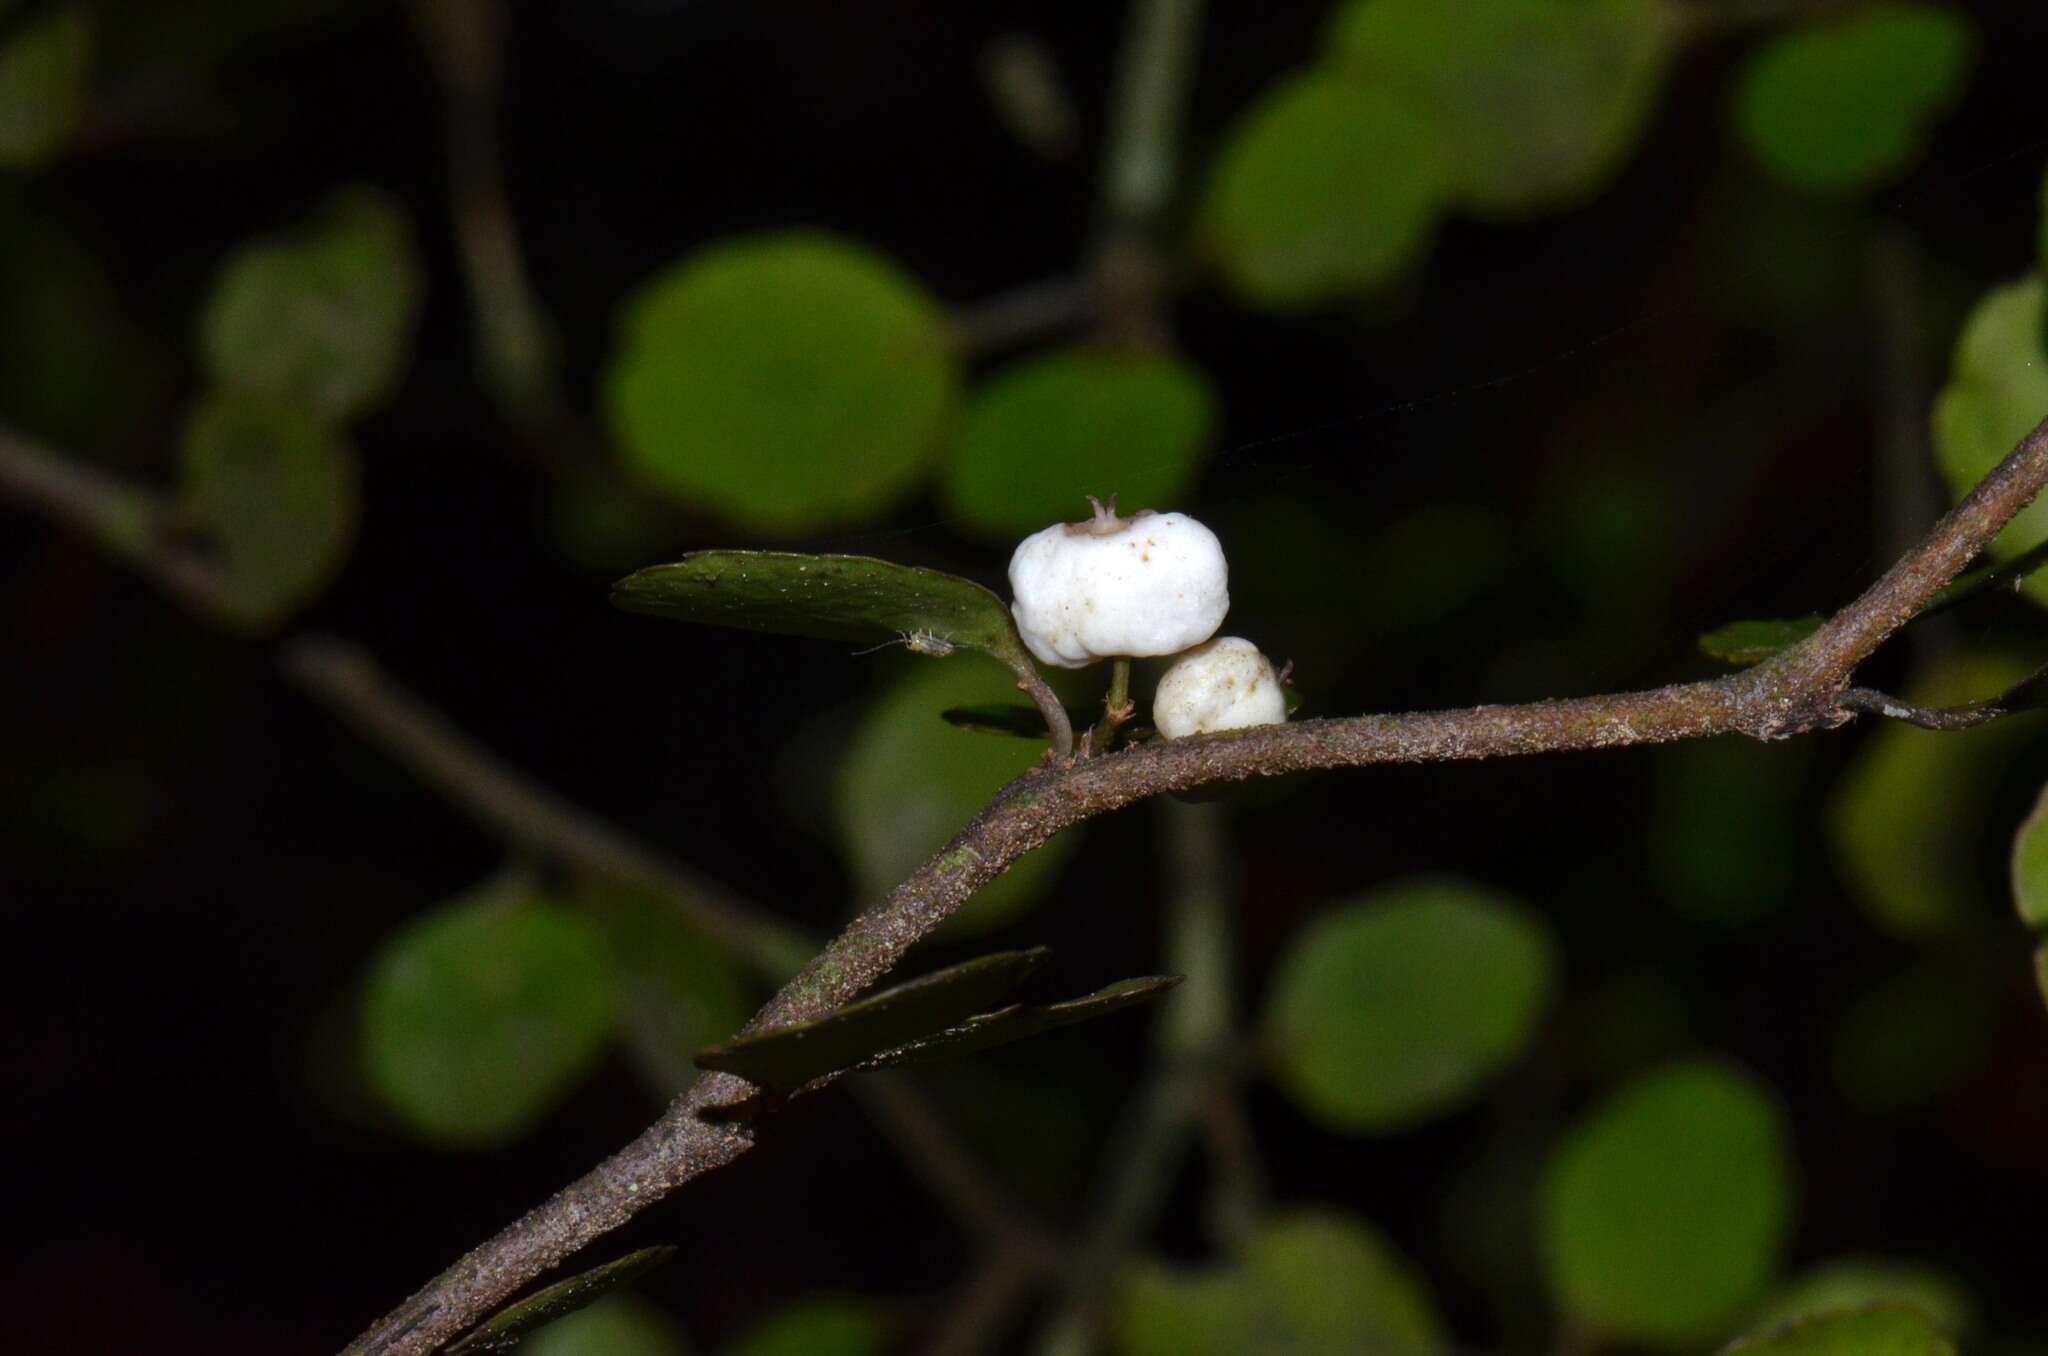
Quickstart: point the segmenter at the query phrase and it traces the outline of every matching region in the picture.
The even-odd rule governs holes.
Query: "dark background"
[[[1177,341],[1219,384],[1226,429],[1190,508],[1231,543],[1236,607],[1326,714],[1599,692],[1709,672],[1692,637],[1732,617],[1796,614],[1846,601],[1901,544],[1888,522],[1929,520],[1943,492],[1924,459],[1883,459],[1888,335],[1873,297],[1880,250],[1909,269],[1926,400],[1970,302],[2034,258],[2044,155],[2038,5],[1969,6],[1985,37],[1971,90],[1912,179],[1863,207],[1815,208],[1778,195],[1731,146],[1723,108],[1742,37],[1695,46],[1675,69],[1651,137],[1614,186],[1587,208],[1508,228],[1453,222],[1412,281],[1374,304],[1274,320],[1198,286],[1173,307]],[[486,1155],[421,1150],[381,1118],[353,1073],[350,1006],[366,957],[395,924],[495,871],[500,845],[282,682],[260,642],[224,639],[66,532],[0,504],[0,881],[9,975],[1,1017],[9,1224],[0,1295],[12,1349],[35,1352],[331,1350],[468,1246],[638,1131],[656,1108],[618,1060],[526,1140]],[[1342,1203],[1386,1227],[1430,1277],[1463,1345],[1538,1350],[1534,1263],[1505,1213],[1471,1234],[1445,1206],[1453,1186],[1533,1171],[1529,1156],[1614,1078],[1666,1052],[1713,1047],[1757,1070],[1790,1108],[1803,1181],[1793,1260],[1866,1252],[1930,1259],[1967,1280],[2001,1339],[2048,1329],[2041,1222],[2048,1219],[2048,1030],[2002,885],[2002,853],[2044,767],[2038,737],[2001,769],[1988,822],[1959,826],[1984,897],[1979,924],[1936,948],[1882,938],[1845,894],[1820,825],[1827,791],[1867,734],[1857,728],[1767,749],[1625,751],[1497,765],[1317,775],[1237,796],[1244,968],[1253,997],[1285,937],[1321,904],[1417,869],[1457,870],[1533,902],[1562,938],[1567,985],[1537,1054],[1473,1109],[1385,1142],[1319,1135],[1265,1090],[1251,1104],[1278,1198]],[[397,193],[416,221],[429,268],[425,322],[399,398],[359,427],[368,516],[347,573],[305,620],[352,639],[509,762],[807,927],[843,917],[850,891],[823,806],[842,732],[897,661],[630,618],[606,606],[607,566],[565,555],[550,527],[562,484],[604,456],[595,436],[531,437],[507,427],[478,387],[449,232],[435,79],[402,12],[336,1],[252,19],[207,3],[104,6],[108,107],[79,151],[37,178],[0,179],[10,254],[54,238],[87,256],[103,282],[106,365],[62,399],[0,378],[1,417],[138,477],[168,479],[180,413],[198,389],[191,320],[226,251],[357,178]],[[987,42],[1020,31],[1047,42],[1090,133],[1100,127],[1123,16],[1117,5],[607,3],[515,6],[503,132],[511,190],[536,286],[561,327],[570,400],[587,409],[617,304],[652,271],[705,241],[747,229],[816,222],[874,243],[958,306],[1076,268],[1093,225],[1093,164],[1034,159],[992,114],[978,71]],[[855,1289],[922,1311],[958,1277],[963,1241],[841,1091],[781,1116],[755,1153],[636,1222],[631,1241],[681,1243],[682,1261],[641,1283],[706,1349],[798,1294]],[[1024,1197],[1061,1222],[1086,1209],[1094,1154],[1146,1053],[1142,1022],[1126,1019],[925,1080]],[[1094,827],[1055,891],[1002,939],[1052,944],[1069,988],[1157,967],[1156,820],[1142,808]],[[1841,1079],[1835,1039],[1844,1002],[1894,976],[1933,976],[1982,1016],[1906,1104],[1874,1106]],[[1234,113],[1314,50],[1326,7],[1216,2],[1193,101],[1189,156],[1199,167]],[[925,500],[878,526],[796,545],[861,550],[1000,581],[1003,555],[970,544]],[[1750,917],[1705,918],[1674,907],[1659,842],[1721,834],[1757,891]],[[1874,667],[1885,683],[1947,649],[2041,643],[2039,615],[2008,604],[1928,626]],[[1669,817],[1706,757],[1785,807],[1759,828]],[[715,521],[671,518],[658,556],[742,540]],[[1192,1181],[1159,1234],[1169,1255],[1200,1252]]]

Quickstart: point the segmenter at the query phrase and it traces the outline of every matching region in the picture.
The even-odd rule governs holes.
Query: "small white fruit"
[[[1121,519],[1111,505],[1097,504],[1094,518],[1076,524],[1056,524],[1023,540],[1009,563],[1013,615],[1025,644],[1041,663],[1078,669],[1104,659],[1158,656],[1176,653],[1213,636],[1228,611],[1227,567],[1219,541],[1207,527],[1182,513],[1142,511]]]
[[[1159,680],[1152,707],[1153,724],[1163,736],[1171,738],[1285,722],[1286,714],[1285,694],[1273,666],[1251,641],[1235,637],[1220,637],[1191,649],[1179,657]]]

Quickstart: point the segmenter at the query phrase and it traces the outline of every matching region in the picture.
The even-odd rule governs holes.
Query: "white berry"
[[[1219,637],[1189,650],[1172,664],[1159,681],[1152,706],[1153,723],[1162,735],[1171,738],[1285,722],[1286,714],[1285,694],[1273,666],[1251,641],[1235,637]]]
[[[1043,664],[1076,669],[1106,659],[1175,654],[1212,636],[1228,611],[1227,567],[1219,541],[1207,527],[1182,513],[1142,511],[1121,519],[1112,504],[1085,522],[1055,525],[1026,538],[1014,552],[1009,568],[1014,617],[1026,646]]]

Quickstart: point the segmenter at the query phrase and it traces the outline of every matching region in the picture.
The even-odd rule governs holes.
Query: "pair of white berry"
[[[1041,662],[1061,668],[1080,668],[1107,659],[1179,655],[1160,680],[1151,709],[1154,726],[1168,738],[1284,722],[1285,696],[1272,665],[1250,640],[1214,636],[1228,610],[1227,565],[1218,539],[1207,527],[1182,513],[1143,511],[1119,518],[1112,503],[1084,522],[1051,526],[1023,540],[1009,564],[1013,614],[1025,645]]]

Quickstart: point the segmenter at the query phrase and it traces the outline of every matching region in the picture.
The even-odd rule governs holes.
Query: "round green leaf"
[[[509,882],[486,887],[441,905],[390,937],[372,964],[363,999],[363,1035],[367,1070],[373,1087],[409,1127],[427,1138],[457,1145],[489,1145],[520,1134],[596,1064],[612,1034],[617,1008],[613,962],[604,940],[584,918]]]
[[[84,4],[73,3],[60,5],[17,26],[0,47],[0,168],[33,169],[47,162],[63,149],[87,109],[95,33],[91,15]]]
[[[2039,272],[1986,294],[1971,314],[1957,343],[1949,381],[1936,402],[1933,429],[1937,460],[1955,498],[1962,498],[2048,413],[2048,343],[2044,343],[2044,322],[2048,322],[2048,291]],[[2048,496],[2035,501],[2012,520],[1994,543],[1993,552],[2005,556],[2017,554],[2048,538]],[[2035,598],[2048,601],[2048,584],[2038,574],[2024,587]]]
[[[1254,1351],[1271,1356],[1320,1356],[1324,1353],[1369,1352],[1379,1356],[1429,1356],[1447,1349],[1443,1328],[1423,1280],[1382,1236],[1359,1220],[1333,1211],[1287,1213],[1264,1223],[1247,1242],[1240,1265],[1193,1270],[1148,1263],[1133,1270],[1120,1291],[1113,1323],[1115,1345],[1126,1356],[1235,1356]]]
[[[627,1296],[611,1296],[553,1322],[520,1341],[517,1348],[520,1356],[685,1356],[687,1349],[671,1321],[649,1303]]]
[[[1395,885],[1331,911],[1301,930],[1278,965],[1265,1023],[1277,1078],[1305,1113],[1343,1133],[1383,1133],[1401,1129],[1458,1105],[1513,1060],[1528,1042],[1547,1002],[1554,965],[1553,947],[1541,923],[1513,901],[1469,883],[1447,878],[1420,878]]]
[[[405,213],[392,198],[374,189],[356,187],[333,196],[309,228],[244,248],[224,267],[201,317],[200,341],[208,371],[221,386],[306,406],[340,422],[350,419],[387,400],[403,371],[419,301],[420,271]]]
[[[947,506],[969,529],[1010,542],[1051,523],[1086,516],[1084,496],[1117,497],[1125,510],[1170,507],[1187,492],[1217,423],[1215,400],[1202,373],[1168,354],[1076,348],[1036,356],[999,372],[972,396],[960,447],[944,481]]]
[[[1512,217],[1584,201],[1605,185],[1640,140],[1655,105],[1664,71],[1679,35],[1678,10],[1656,0],[1354,0],[1339,11],[1328,36],[1332,60],[1344,76],[1366,86],[1384,85],[1407,93],[1432,113],[1442,127],[1453,194],[1462,205],[1491,216]]]
[[[318,596],[345,561],[352,545],[361,506],[355,454],[328,422],[307,409],[261,397],[222,392],[198,404],[188,418],[182,444],[182,507],[189,520],[210,538],[219,559],[222,604],[247,625],[276,622]]]
[[[1952,8],[1930,4],[1893,2],[1858,6],[1839,17],[1778,34],[1751,57],[1737,87],[1734,105],[1736,128],[1745,145],[1771,175],[1794,189],[1827,197],[1861,193],[1901,177],[1923,151],[1928,127],[1961,93],[1975,46],[1969,22]]]
[[[1965,1335],[1975,1326],[1974,1306],[1964,1289],[1952,1277],[1922,1265],[1875,1259],[1843,1259],[1819,1267],[1795,1279],[1759,1311],[1749,1324],[1752,1331],[1765,1331],[1805,1319],[1882,1304],[1907,1306],[1918,1311],[1951,1337]]]
[[[1787,1136],[1780,1113],[1769,1095],[1746,1076],[1718,1062],[1695,1060],[1670,1066],[1634,1080],[1577,1126],[1552,1155],[1542,1188],[1541,1227],[1550,1285],[1559,1306],[1604,1339],[1678,1349],[1719,1337],[1770,1278],[1787,1228],[1792,1194]]]
[[[849,1297],[806,1299],[761,1322],[724,1350],[724,1356],[879,1356],[889,1344],[890,1328],[879,1308],[870,1301]]]
[[[879,514],[914,487],[940,449],[954,413],[959,376],[944,314],[913,280],[864,246],[817,232],[751,236],[708,248],[655,277],[627,303],[603,392],[606,414],[627,468],[644,482],[754,532],[794,534]]]
[[[1907,1306],[1883,1305],[1808,1318],[1740,1340],[1723,1349],[1724,1356],[1956,1356],[1955,1346],[1918,1310]]]
[[[2048,787],[2044,789],[2033,810],[2016,833],[2011,860],[2011,879],[2016,907],[2023,922],[2036,931],[2048,931]]]
[[[949,707],[989,701],[1015,693],[1013,680],[984,664],[922,664],[865,715],[837,779],[835,811],[840,840],[862,895],[873,899],[898,884],[962,829],[1002,786],[1040,761],[1040,748],[1021,741],[993,739],[948,725],[939,714]],[[955,917],[951,926],[976,930],[999,925],[1035,900],[1063,867],[1073,848],[1074,835],[1062,834],[986,886]]]
[[[1305,306],[1387,285],[1418,260],[1442,211],[1446,191],[1444,149],[1437,123],[1408,96],[1380,86],[1351,84],[1324,74],[1297,76],[1279,86],[1240,120],[1222,149],[1201,209],[1200,233],[1232,288],[1249,304],[1275,309]]]
[[[1881,932],[1906,940],[1924,940],[1955,932],[1980,915],[1985,896],[1977,865],[1986,854],[1980,828],[1988,818],[1989,775],[2014,746],[2014,726],[2003,722],[1964,732],[1933,732],[1890,722],[1871,733],[1831,790],[1825,819],[1837,866],[1869,921]],[[2004,691],[2027,675],[2027,667],[2006,657],[1965,656],[1931,670],[1906,689],[1907,700],[1933,706],[1952,706]]]

